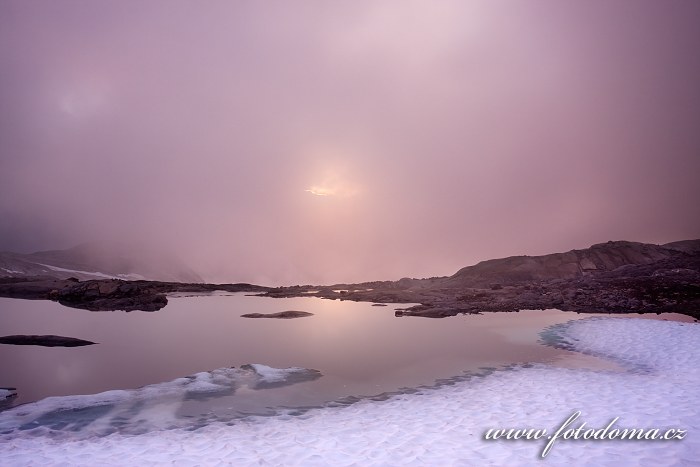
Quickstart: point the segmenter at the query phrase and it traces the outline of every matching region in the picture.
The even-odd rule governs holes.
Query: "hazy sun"
[[[324,148],[323,152],[319,149],[309,152],[315,157],[311,158],[323,161],[316,164],[318,166],[310,168],[308,172],[310,177],[307,181],[308,185],[304,186],[304,191],[318,197],[349,198],[355,197],[360,192],[360,187],[357,182],[358,178],[357,173],[351,170],[346,163],[337,161],[336,159],[351,160],[356,157],[352,153],[342,152],[336,148]],[[344,157],[323,157],[325,154],[340,154]]]
[[[321,186],[311,186],[311,187],[305,190],[305,191],[317,196],[332,196],[336,194],[336,190],[332,188]]]

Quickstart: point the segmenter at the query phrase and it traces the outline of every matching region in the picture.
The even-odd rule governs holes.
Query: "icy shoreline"
[[[45,437],[15,437],[0,444],[0,453],[6,465],[44,464],[95,465],[155,464],[202,465],[230,464],[315,465],[525,465],[621,465],[694,465],[700,455],[700,407],[700,369],[696,366],[700,352],[700,327],[696,324],[646,320],[595,317],[545,329],[543,338],[557,337],[550,343],[613,360],[627,369],[626,373],[559,368],[543,365],[517,367],[409,394],[397,395],[382,401],[363,400],[348,406],[313,409],[300,414],[250,418],[230,423],[213,423],[193,431],[182,429],[150,432],[140,435],[114,435],[75,441],[58,441]],[[553,431],[576,410],[582,411],[581,420],[591,427],[602,427],[618,416],[620,428],[682,428],[689,434],[683,440],[655,441],[559,440],[545,460],[538,458],[545,441],[486,441],[483,434],[490,428],[541,428]]]

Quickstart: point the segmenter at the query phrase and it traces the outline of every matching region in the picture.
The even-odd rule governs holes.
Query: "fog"
[[[0,4],[0,250],[28,251],[69,247],[85,241],[123,241],[142,249],[168,248],[210,281],[246,281],[265,284],[324,283],[446,275],[481,260],[518,254],[545,254],[617,239],[659,243],[700,237],[700,53],[700,1],[472,1],[234,2],[3,0]]]

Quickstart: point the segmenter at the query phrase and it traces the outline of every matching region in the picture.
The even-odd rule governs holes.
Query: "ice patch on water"
[[[14,396],[17,395],[16,389],[0,388],[0,401]]]
[[[251,364],[250,366],[260,377],[263,382],[272,383],[283,381],[287,379],[292,375],[306,372],[307,370],[302,368],[294,367],[283,369],[275,368],[260,364]]]
[[[626,363],[627,372],[559,368],[541,364],[486,371],[483,377],[452,381],[441,386],[378,399],[357,399],[341,405],[264,418],[253,417],[230,423],[210,423],[193,431],[182,429],[147,433],[137,436],[113,435],[81,441],[63,440],[58,442],[47,437],[15,436],[0,444],[0,454],[7,465],[50,464],[91,465],[139,465],[147,463],[189,465],[352,465],[546,465],[696,465],[700,454],[700,369],[697,364],[700,353],[700,326],[693,324],[635,319],[583,319],[545,332],[544,339],[554,339],[573,350],[590,353]],[[541,428],[553,431],[576,410],[582,411],[581,419],[590,427],[602,428],[617,416],[619,428],[681,428],[689,434],[683,441],[558,441],[544,462],[538,457],[546,441],[484,441],[484,433],[490,428]]]
[[[140,433],[156,429],[172,428],[192,422],[176,416],[183,400],[202,400],[234,394],[239,389],[257,390],[294,384],[319,378],[322,374],[316,370],[292,367],[281,369],[255,364],[233,368],[223,368],[129,390],[114,390],[88,395],[49,397],[36,402],[16,407],[0,413],[0,432],[7,437],[15,436],[22,432],[30,431],[34,434],[45,434],[51,432],[53,436],[60,436],[68,432],[85,436],[104,435],[115,432],[126,433]]]

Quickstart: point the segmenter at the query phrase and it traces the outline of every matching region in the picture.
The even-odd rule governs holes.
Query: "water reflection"
[[[112,389],[135,388],[213,369],[256,363],[282,368],[294,366],[319,370],[324,376],[318,380],[283,388],[261,391],[247,401],[237,393],[236,410],[273,405],[316,405],[346,396],[369,395],[426,384],[478,368],[528,362],[552,362],[565,365],[606,365],[600,361],[538,344],[538,333],[546,326],[586,316],[552,310],[463,316],[440,320],[394,317],[394,307],[374,307],[370,304],[309,298],[272,299],[238,294],[171,298],[168,307],[156,313],[92,312],[67,308],[52,302],[0,299],[0,329],[2,334],[53,334],[90,340],[100,344],[88,347],[68,348],[0,345],[0,386],[17,387],[19,395],[15,403],[24,403],[55,395],[90,394]],[[244,319],[239,316],[246,313],[272,313],[287,310],[311,311],[314,316],[294,320]]]

